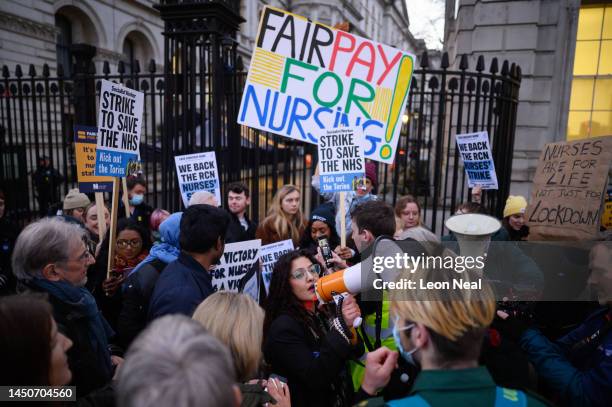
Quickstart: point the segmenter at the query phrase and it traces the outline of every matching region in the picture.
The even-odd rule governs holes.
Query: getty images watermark
[[[376,274],[376,278],[372,281],[372,287],[377,290],[482,290],[482,278],[464,278],[464,272],[469,271],[481,276],[487,257],[487,252],[480,256],[426,255],[422,253],[416,256],[405,253],[396,253],[391,256],[373,256],[372,271]],[[452,271],[456,273],[457,277],[444,281],[433,281],[424,279],[422,275],[413,275],[419,270],[437,270]],[[388,274],[390,270],[398,274],[395,279],[390,279]],[[405,277],[400,277],[399,272],[402,276],[411,274],[411,278]]]

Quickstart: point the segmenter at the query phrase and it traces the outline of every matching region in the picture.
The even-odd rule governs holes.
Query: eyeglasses
[[[117,240],[116,244],[118,245],[116,246],[122,249],[125,249],[129,247],[136,248],[141,246],[142,244],[142,240],[138,239],[135,239],[131,240]]]
[[[93,257],[92,253],[90,252],[89,248],[86,248],[84,252],[79,256],[78,261],[84,261],[89,260],[89,258]]]
[[[307,272],[310,273],[316,277],[319,277],[321,272],[321,266],[318,264],[313,264],[306,268],[301,268],[294,270],[291,274],[292,278],[297,279],[295,280],[300,280],[305,278]]]

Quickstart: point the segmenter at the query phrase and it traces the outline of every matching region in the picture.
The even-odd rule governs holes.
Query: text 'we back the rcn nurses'
[[[325,134],[326,129],[348,126],[359,126],[363,129],[365,158],[392,164],[401,126],[401,117],[406,105],[414,63],[414,56],[403,51],[310,21],[303,17],[267,6],[262,13],[256,45],[253,55],[238,117],[239,123],[301,141],[317,144],[319,135]]]

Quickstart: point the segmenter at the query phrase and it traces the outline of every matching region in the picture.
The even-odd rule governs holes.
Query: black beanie
[[[321,221],[327,224],[333,230],[335,230],[335,217],[334,208],[333,204],[329,203],[324,203],[313,210],[310,217],[310,221],[311,223],[315,221]]]

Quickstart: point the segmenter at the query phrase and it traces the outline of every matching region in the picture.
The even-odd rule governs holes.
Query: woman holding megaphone
[[[356,333],[352,327],[354,322],[361,314],[356,301],[352,296],[347,296],[340,306],[336,306],[335,315],[330,315],[317,305],[315,285],[323,268],[310,252],[305,250],[296,250],[286,254],[277,261],[273,271],[265,309],[263,354],[270,367],[272,373],[286,378],[291,390],[291,407],[308,406],[345,406],[352,405],[352,386],[346,363],[351,359],[358,358],[363,352],[363,346],[357,339]]]

